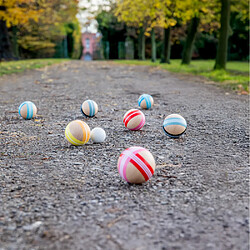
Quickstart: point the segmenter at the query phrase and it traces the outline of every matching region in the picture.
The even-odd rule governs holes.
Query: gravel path
[[[106,62],[88,62],[72,61],[67,63],[0,78],[0,165],[0,249],[134,249],[138,250],[179,249],[248,249],[249,220],[248,215],[249,176],[248,167],[249,133],[248,128],[248,97],[227,93],[222,89],[183,77],[178,78],[173,74],[154,68],[118,65]],[[155,158],[157,166],[155,174],[148,182],[142,185],[129,185],[120,178],[116,166],[119,155],[125,148],[136,145],[149,149]],[[103,144],[95,144],[91,142],[81,147],[70,146],[64,138],[64,131],[67,124],[74,119],[86,120],[91,129],[99,125],[106,130],[108,140]],[[137,99],[141,93],[148,93],[153,95],[155,102],[154,109],[145,111],[146,124],[141,131],[132,132],[125,129],[122,122],[123,115],[129,108],[137,108]],[[189,127],[184,137],[177,140],[170,139],[163,132],[161,128],[165,116],[172,113],[181,113],[187,121]],[[39,115],[35,120],[25,121],[17,114],[18,105],[26,100],[33,101],[37,106]],[[99,112],[95,118],[85,119],[80,113],[80,104],[87,99],[93,99],[99,104]]]

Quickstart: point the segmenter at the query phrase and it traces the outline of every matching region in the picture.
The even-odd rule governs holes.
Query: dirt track
[[[88,62],[72,61],[67,63],[24,73],[0,78],[0,175],[0,249],[151,249],[248,249],[249,222],[248,217],[249,174],[248,167],[249,136],[248,125],[248,97],[225,93],[225,91],[214,86],[177,78],[168,72],[148,67],[123,66],[105,62]],[[119,155],[125,148],[136,145],[148,148],[155,157],[157,168],[154,176],[144,185],[129,185],[120,178],[116,166]],[[103,144],[95,144],[91,142],[81,147],[70,146],[64,138],[64,129],[69,122],[74,119],[86,120],[91,129],[101,125],[106,131],[108,140]],[[145,111],[146,124],[140,132],[127,131],[122,122],[123,115],[129,108],[137,108],[137,99],[141,93],[148,93],[153,95],[155,102],[153,109]],[[162,131],[161,127],[165,116],[172,113],[181,113],[187,121],[189,127],[184,137],[178,140],[169,139]],[[19,117],[17,111],[19,104],[26,100],[33,101],[37,106],[39,115],[36,120],[26,121]],[[80,104],[87,99],[93,99],[99,104],[99,112],[95,118],[85,119],[80,113]]]

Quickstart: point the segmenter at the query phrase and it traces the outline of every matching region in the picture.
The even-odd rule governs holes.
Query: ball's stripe
[[[135,112],[137,113],[134,113],[128,116],[125,121],[125,126],[127,126],[127,125],[131,119],[139,115],[141,115],[141,113],[139,112]]]
[[[138,157],[134,155],[134,152],[130,152],[128,149],[127,151],[125,150],[122,154],[126,155],[127,156],[131,159],[130,162],[132,161],[136,163],[135,167],[137,167],[137,169],[142,173],[143,171],[143,173],[144,178],[146,174],[146,176],[145,180],[147,181],[152,175],[150,171],[147,167]]]
[[[186,127],[186,124],[179,122],[181,121],[175,122],[174,121],[170,122],[166,121],[164,124],[164,127],[172,125],[179,125],[185,127]]]
[[[142,114],[142,118],[140,123],[136,128],[132,129],[129,130],[138,130],[142,128],[144,126],[145,122],[145,117],[143,113],[140,114]]]
[[[136,112],[139,112],[139,110],[134,110],[130,112],[124,117],[123,122],[124,124],[125,122],[125,120],[131,115]]]
[[[30,118],[29,115],[30,110],[28,109],[30,109],[29,104],[30,103],[26,103],[27,114],[26,115],[26,119],[29,119]]]
[[[21,108],[27,103],[26,102],[22,103],[19,107],[19,114],[21,117]]]
[[[143,101],[144,97],[145,96],[141,96],[138,101],[139,106],[140,106],[142,101]]]
[[[126,172],[127,166],[130,160],[130,158],[128,157],[122,157],[119,164],[119,172],[122,178],[126,180],[128,182],[129,182],[126,176]]]
[[[133,114],[128,114],[125,119],[125,126],[127,126],[128,122],[133,118],[136,116],[141,115],[141,112],[139,111],[135,112],[131,113]]]
[[[65,135],[69,142],[70,140],[71,144],[76,145],[76,146],[83,145],[84,143],[80,141],[73,137],[73,136],[69,130],[69,128],[66,128],[65,133]]]
[[[149,178],[152,176],[152,175],[150,171],[144,163],[132,153],[130,156],[131,158],[132,159],[141,167]]]
[[[95,114],[95,106],[93,101],[90,101],[89,103],[91,106],[91,116],[94,116]]]
[[[126,180],[128,182],[129,182],[126,176],[126,171],[128,164],[130,160],[130,156],[129,158],[127,155],[122,154],[119,156],[123,158],[122,159],[119,163],[118,169],[120,174],[122,178]],[[132,147],[127,149],[124,151],[128,150],[126,151],[130,151],[136,153],[137,153],[144,150],[143,148],[139,147]]]
[[[65,130],[65,135],[68,141],[72,144],[76,146],[82,145],[74,141],[74,137],[73,136],[70,132],[68,128]]]
[[[136,156],[147,166],[153,176],[154,171],[150,164],[138,153],[134,155]]]
[[[86,135],[84,140],[83,138],[84,143],[85,143],[89,140],[90,134],[87,130],[88,129],[86,124],[81,121],[77,120],[77,123],[81,126],[82,130],[86,131],[85,132],[85,136]]]
[[[31,119],[33,116],[33,108],[34,108],[32,103],[29,103],[28,105],[30,109],[30,115],[29,119]]]
[[[149,178],[143,168],[136,162],[132,159],[130,161],[140,172],[143,176],[146,182]]]
[[[187,124],[185,120],[181,118],[175,117],[177,118],[173,117],[171,118],[169,118],[165,119],[163,125],[164,127],[170,125],[180,125],[185,127],[186,129],[187,125]]]
[[[92,112],[93,114],[93,109],[91,100],[89,100],[87,101],[89,108],[89,116],[93,116],[93,115]]]
[[[148,110],[151,106],[151,102],[149,98],[149,96],[145,96],[145,99],[147,108]]]

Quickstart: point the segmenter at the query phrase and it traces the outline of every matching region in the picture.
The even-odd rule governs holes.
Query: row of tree
[[[171,41],[174,35],[172,32],[177,30],[178,27],[185,27],[187,33],[182,53],[182,64],[189,64],[192,57],[195,38],[198,32],[204,30],[208,33],[215,33],[219,29],[219,43],[218,41],[215,69],[226,68],[228,38],[232,31],[230,28],[230,12],[232,12],[235,20],[239,20],[245,23],[248,18],[248,0],[243,0],[239,1],[235,0],[146,0],[116,0],[111,6],[111,11],[107,11],[103,11],[97,15],[97,20],[99,25],[99,29],[106,40],[105,36],[113,36],[112,43],[115,39],[114,33],[116,32],[116,37],[122,36],[124,29],[127,29],[127,34],[133,29],[139,32],[138,37],[138,56],[140,60],[145,60],[145,38],[151,37],[151,55],[152,61],[156,60],[157,51],[156,40],[156,33],[161,29],[165,30],[164,31],[161,53],[161,63],[170,63]],[[108,14],[111,12],[113,13],[119,20],[115,20],[114,16]],[[113,25],[113,33],[111,28]]]
[[[52,0],[0,0],[0,60],[9,60],[17,58],[54,57],[64,57],[79,58],[81,51],[81,35],[79,23],[76,17],[78,10],[78,0]]]

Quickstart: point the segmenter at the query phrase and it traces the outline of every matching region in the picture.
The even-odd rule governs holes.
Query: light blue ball
[[[19,115],[25,119],[31,119],[36,116],[37,110],[37,109],[34,103],[29,101],[26,101],[22,103],[19,107]]]
[[[139,107],[143,108],[144,109],[149,109],[153,106],[154,102],[153,97],[151,95],[147,94],[143,94],[139,97],[138,102]]]
[[[186,121],[181,115],[177,114],[172,114],[168,116],[167,116],[164,121],[163,124],[163,130],[169,137],[174,138],[178,138],[185,132],[187,127],[187,123]]]

